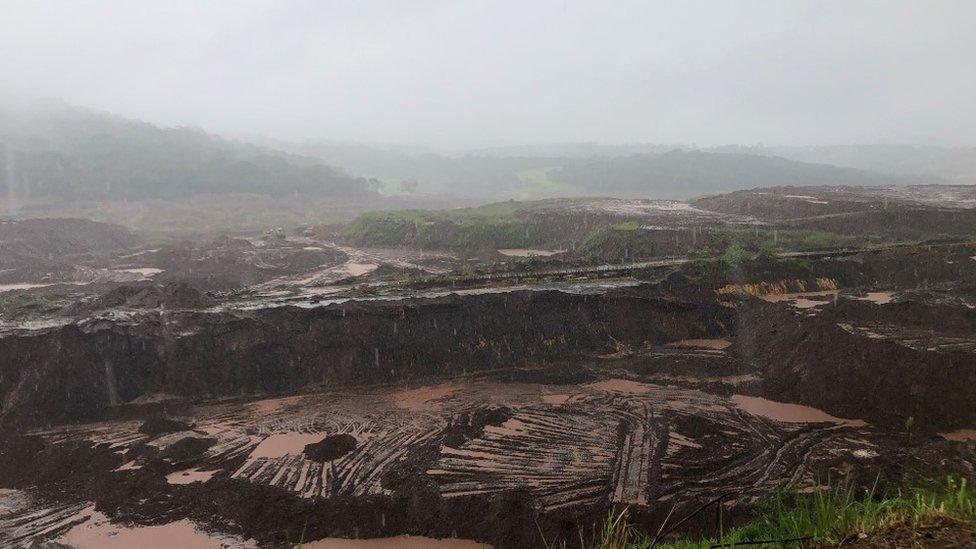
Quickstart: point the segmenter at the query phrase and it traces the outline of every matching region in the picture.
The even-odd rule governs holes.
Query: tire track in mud
[[[25,510],[11,515],[0,520],[0,547],[29,547],[34,540],[55,538],[77,525],[90,519],[86,512],[95,509],[90,502],[79,503],[69,504]]]
[[[832,423],[787,423],[755,415],[739,408],[729,398],[692,389],[615,379],[569,387],[477,382],[458,389],[457,384],[424,388],[423,406],[406,407],[387,391],[309,395],[241,404],[223,404],[189,410],[188,430],[152,436],[139,433],[140,421],[107,422],[31,432],[53,445],[86,441],[124,455],[126,463],[107,475],[153,475],[164,461],[163,476],[171,469],[222,471],[221,477],[280,490],[296,498],[327,504],[365,497],[395,497],[428,485],[448,501],[458,498],[498,499],[507,493],[525,492],[533,508],[546,514],[568,509],[591,510],[616,504],[643,509],[686,502],[738,488],[752,496],[782,480],[809,481],[814,465],[870,443],[860,440],[860,428]],[[15,536],[17,540],[52,539],[71,527],[81,507],[74,504],[5,517],[0,524],[0,547]],[[341,434],[356,440],[353,448],[319,462],[304,453],[305,446]],[[211,439],[210,445],[189,456],[168,454],[170,448],[191,437]],[[181,505],[179,496],[166,492],[174,509]],[[473,417],[497,417],[482,424]],[[155,466],[133,472],[155,459]],[[389,482],[404,475],[414,480]]]
[[[565,507],[593,503],[605,496],[617,450],[616,421],[612,418],[600,418],[578,412],[560,413],[544,408],[522,410],[500,426],[486,426],[482,437],[464,444],[460,449],[442,447],[440,460],[426,473],[439,482],[443,497],[487,495],[513,489],[528,488],[543,508],[549,510]]]
[[[229,476],[257,484],[273,486],[287,490],[305,498],[342,496],[361,496],[393,493],[380,485],[383,474],[391,465],[404,458],[414,446],[422,444],[439,433],[440,428],[424,429],[406,427],[380,433],[374,433],[363,439],[355,450],[335,460],[323,463],[310,460],[302,453],[290,453],[274,458],[259,457],[250,459]],[[322,440],[331,433],[321,432],[315,435]],[[238,442],[233,448],[241,448],[247,446]],[[251,450],[258,445],[253,443]]]
[[[735,409],[721,398],[664,388],[654,394],[576,398],[573,404],[560,410],[552,408],[524,409],[500,428],[486,428],[483,436],[456,449],[443,447],[437,464],[426,473],[439,482],[443,497],[490,495],[517,488],[528,489],[543,510],[550,511],[564,507],[590,505],[602,500],[633,506],[646,507],[676,497],[708,496],[723,490],[736,489],[758,492],[784,479],[802,479],[808,458],[815,447],[836,441],[840,433],[851,434],[850,428],[831,424],[780,423]],[[691,423],[700,434],[692,439],[681,433],[682,423]]]
[[[613,477],[611,501],[615,503],[644,506],[648,504],[649,493],[652,487],[651,476],[660,470],[655,466],[659,458],[662,440],[667,440],[667,426],[653,420],[653,412],[647,404],[641,404],[642,413],[621,423],[620,430],[625,432],[622,438],[617,457],[617,462]]]

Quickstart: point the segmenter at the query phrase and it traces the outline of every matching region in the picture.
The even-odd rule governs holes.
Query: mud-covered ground
[[[917,476],[976,473],[976,244],[948,243],[731,263],[680,258],[622,266],[541,265],[509,275],[459,275],[461,260],[447,253],[346,247],[316,234],[269,234],[150,247],[89,230],[94,239],[113,238],[80,255],[44,261],[73,265],[0,293],[0,546],[130,547],[166,543],[189,547],[284,547],[301,541],[312,547],[335,547],[332,538],[383,538],[388,546],[472,547],[538,547],[542,537],[575,540],[577,526],[601,521],[611,509],[629,508],[634,522],[655,531],[667,515],[680,516],[721,495],[727,520],[747,520],[749,501],[786,482],[808,491],[842,477],[853,483],[900,483]],[[680,534],[712,534],[713,513],[687,521]]]

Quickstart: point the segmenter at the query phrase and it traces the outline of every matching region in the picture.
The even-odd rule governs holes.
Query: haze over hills
[[[383,180],[390,191],[401,192],[413,189],[429,193],[456,193],[488,198],[510,197],[525,198],[595,195],[679,199],[745,188],[781,185],[856,185],[907,184],[941,182],[939,178],[912,172],[886,173],[782,158],[767,151],[735,147],[701,150],[689,147],[650,144],[610,145],[589,143],[502,147],[467,151],[435,151],[360,144],[317,141],[302,143],[276,142],[276,146],[300,154],[316,157],[351,172]]]
[[[193,128],[162,128],[146,123],[59,104],[35,104],[17,106],[0,104],[0,188],[3,196],[24,201],[40,198],[111,199],[183,198],[201,194],[252,193],[276,196],[297,193],[316,195],[362,196],[374,193],[376,183],[350,176],[317,160],[229,140]]]
[[[619,145],[580,143],[500,147],[467,151],[438,151],[424,148],[315,141],[300,143],[255,139],[253,143],[231,140],[190,127],[167,128],[62,104],[10,104],[0,105],[0,194],[9,204],[54,200],[183,200],[200,195],[253,194],[270,197],[331,197],[338,201],[378,197],[377,192],[403,196],[447,196],[479,201],[570,196],[605,196],[682,199],[745,188],[790,185],[884,185],[970,181],[976,156],[972,150],[881,146],[794,148],[728,146],[701,150],[684,146],[645,144]],[[886,158],[900,158],[900,163],[886,162]]]
[[[913,175],[940,180],[934,182],[942,182],[952,184],[976,184],[976,147],[952,147],[905,145],[833,145],[828,146],[794,147],[760,147],[753,150],[762,154],[771,154],[803,162],[818,162],[884,173],[902,175]]]
[[[814,547],[976,547],[976,92],[976,0],[614,0],[465,0],[0,1],[0,378],[0,548],[191,547],[412,549]]]

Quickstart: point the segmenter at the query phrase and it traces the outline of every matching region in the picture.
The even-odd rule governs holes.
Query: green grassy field
[[[409,210],[368,212],[358,217],[348,225],[343,233],[344,239],[357,244],[377,246],[408,246],[478,251],[486,249],[530,247],[539,244],[542,240],[541,227],[530,220],[516,214],[526,206],[521,202],[508,201],[476,207],[447,210]]]

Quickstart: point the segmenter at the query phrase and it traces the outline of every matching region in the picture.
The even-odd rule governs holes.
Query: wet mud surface
[[[611,509],[630,508],[632,521],[654,532],[669,513],[681,515],[722,494],[730,521],[746,520],[749,501],[786,482],[807,489],[841,477],[855,484],[899,481],[912,475],[976,474],[976,246],[956,243],[807,256],[798,261],[720,267],[711,262],[683,270],[687,259],[671,259],[615,270],[609,266],[461,279],[444,275],[459,261],[446,253],[352,248],[295,235],[181,244],[117,254],[116,232],[95,234],[106,240],[73,263],[127,277],[64,288],[78,270],[34,282],[26,305],[0,323],[0,547],[51,543],[82,547],[154,547],[168,539],[187,547],[286,547],[303,540],[308,547],[527,547],[546,539],[577,539],[577,525],[600,522]],[[601,209],[653,208],[660,218],[742,220],[777,207],[775,220],[854,218],[871,209],[855,192],[840,189],[828,196],[785,190],[772,198],[713,204],[722,216],[685,205],[611,201]],[[688,521],[682,534],[713,534],[711,516]],[[889,197],[899,208],[939,207],[905,193]]]
[[[243,402],[194,406],[178,419],[189,428],[161,434],[141,428],[150,420],[118,420],[30,430],[8,440],[0,474],[3,484],[27,488],[33,502],[0,518],[0,540],[13,545],[37,539],[74,539],[79,524],[103,524],[102,514],[84,520],[82,511],[93,509],[143,528],[162,524],[191,536],[190,520],[204,522],[210,529],[264,546],[279,546],[305,532],[305,539],[411,534],[440,538],[456,536],[485,541],[501,547],[534,543],[535,531],[522,529],[526,521],[537,521],[558,530],[558,516],[598,516],[615,504],[647,509],[708,497],[717,491],[739,489],[754,495],[787,478],[803,486],[835,468],[876,460],[882,444],[870,427],[817,413],[781,413],[774,404],[744,405],[740,397],[724,397],[702,391],[644,382],[622,371],[619,375],[581,384],[503,382],[491,377],[451,381],[406,389],[381,387]],[[479,509],[487,513],[482,519],[442,522],[459,508]],[[17,459],[29,451],[36,467],[27,468]]]

